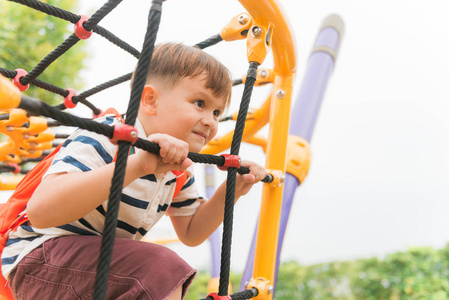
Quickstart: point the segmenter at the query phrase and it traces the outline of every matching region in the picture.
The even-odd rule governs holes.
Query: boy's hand
[[[249,161],[241,161],[241,165],[250,169],[250,173],[242,175],[237,174],[236,186],[235,194],[239,197],[243,195],[247,194],[254,184],[264,179],[267,174],[265,168],[256,163]]]
[[[165,134],[156,133],[148,136],[148,140],[157,143],[160,147],[160,155],[149,153],[145,151],[139,151],[138,153],[142,167],[147,174],[153,174],[162,173],[174,170],[185,170],[192,165],[192,161],[187,156],[189,152],[189,146],[186,142]]]

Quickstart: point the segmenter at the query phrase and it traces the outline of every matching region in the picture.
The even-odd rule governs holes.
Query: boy
[[[178,44],[164,44],[155,48],[150,69],[142,95],[136,125],[139,137],[158,143],[161,148],[159,156],[137,149],[135,154],[129,155],[117,224],[116,238],[108,283],[107,299],[182,299],[196,272],[186,263],[169,249],[139,241],[164,214],[169,215],[179,239],[186,245],[195,246],[203,242],[222,222],[225,196],[225,182],[219,187],[213,197],[207,201],[198,196],[192,172],[192,161],[187,158],[188,152],[199,152],[217,133],[218,120],[229,105],[231,90],[231,80],[228,70],[211,56],[198,49]],[[10,236],[2,256],[2,272],[10,282],[15,299],[88,299],[92,297],[97,262],[114,164],[113,159],[118,148],[105,137],[85,130],[77,130],[66,142],[28,203],[26,210],[29,220]],[[245,161],[241,164],[250,168],[250,174],[238,175],[236,187],[236,200],[250,190],[252,185],[265,177],[267,171],[255,163]],[[172,200],[176,179],[175,170],[187,170],[189,178],[178,195]],[[106,117],[99,121],[112,124],[119,122],[111,117]]]

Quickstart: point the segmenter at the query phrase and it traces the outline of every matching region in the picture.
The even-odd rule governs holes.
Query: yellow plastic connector
[[[262,64],[271,46],[272,34],[271,25],[268,23],[264,24],[258,23],[260,24],[253,24],[249,31],[247,39],[247,52],[248,62],[256,62],[260,65]]]
[[[12,108],[16,108],[19,106],[21,99],[21,93],[19,89],[12,83],[10,79],[8,79],[2,75],[0,75],[0,110],[3,110]]]
[[[47,121],[45,118],[37,117],[27,117],[26,111],[19,109],[10,109],[0,113],[0,115],[7,115],[8,119],[0,121],[0,132],[8,136],[8,139],[0,142],[0,161],[5,162],[10,162],[19,163],[23,160],[29,158],[36,158],[42,156],[42,150],[48,150],[53,147],[52,140],[54,140],[54,134],[52,130],[47,128]]]
[[[273,176],[273,181],[269,183],[265,183],[273,187],[279,187],[283,185],[285,180],[285,176],[283,172],[280,170],[272,170],[268,169],[267,172]]]
[[[258,295],[251,299],[259,300],[263,300],[268,299],[269,295],[271,295],[273,291],[273,286],[269,285],[269,280],[266,279],[262,277],[257,277],[256,279],[252,278],[249,282],[245,284],[245,288],[247,289],[256,288],[258,291]]]
[[[221,38],[225,41],[231,41],[245,39],[250,28],[252,24],[252,19],[250,15],[246,13],[241,13],[231,19],[229,23],[221,30],[220,34]]]
[[[253,84],[256,86],[262,86],[274,82],[274,74],[273,70],[264,68],[259,68],[257,74],[256,82]],[[244,75],[242,79],[242,83],[245,84],[246,80],[246,75]]]
[[[286,171],[291,174],[295,176],[301,184],[307,176],[310,166],[311,158],[311,150],[308,141],[300,137],[292,135],[289,135],[288,139],[287,148],[287,164]]]

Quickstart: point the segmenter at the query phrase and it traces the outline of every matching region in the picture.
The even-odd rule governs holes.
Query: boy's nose
[[[213,113],[207,113],[203,116],[202,121],[204,125],[209,127],[212,128],[214,127],[216,123],[216,119]]]

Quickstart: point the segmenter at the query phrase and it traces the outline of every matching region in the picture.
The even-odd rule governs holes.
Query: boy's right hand
[[[174,170],[185,170],[192,165],[192,161],[187,156],[189,152],[189,146],[186,142],[165,134],[156,133],[148,136],[148,140],[157,143],[160,147],[160,155],[149,153],[143,150],[137,152],[141,166],[146,174],[153,174],[162,173]]]

